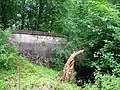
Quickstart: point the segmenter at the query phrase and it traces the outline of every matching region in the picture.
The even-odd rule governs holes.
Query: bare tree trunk
[[[73,52],[73,54],[71,54],[71,55],[64,66],[64,68],[63,72],[59,72],[58,74],[58,78],[59,80],[64,82],[68,81],[72,82],[72,75],[74,71],[74,60],[75,56],[79,55],[81,53],[85,51],[83,50],[81,50],[77,52]]]
[[[43,30],[41,28],[43,27],[39,26],[42,24],[42,18],[43,20],[42,14],[44,10],[44,0],[39,0],[39,1],[38,5],[39,3],[38,10],[38,15],[37,20],[38,18],[37,23],[36,29],[40,31]]]

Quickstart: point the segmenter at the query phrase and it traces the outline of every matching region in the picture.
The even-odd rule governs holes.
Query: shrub
[[[99,73],[96,73],[95,78],[95,84],[94,85],[90,83],[85,85],[85,89],[88,90],[119,90],[120,88],[120,78],[115,77],[117,76],[111,75],[113,76],[106,74],[103,75]]]
[[[60,58],[49,58],[47,59],[49,63],[49,67],[52,68],[56,70],[62,70],[64,66],[64,61],[59,59]]]
[[[118,77],[120,77],[120,65],[119,63],[113,71],[113,74],[117,76]]]
[[[76,64],[80,64],[85,65],[92,67],[99,68],[105,68],[109,67],[114,69],[119,62],[119,53],[120,49],[119,47],[120,43],[119,43],[120,41],[119,36],[120,38],[119,32],[120,34],[119,21],[119,17],[117,11],[114,6],[106,2],[97,1],[87,0],[75,0],[74,4],[73,2],[73,7],[69,8],[67,16],[62,21],[64,25],[62,34],[63,33],[66,34],[68,37],[68,42],[64,48],[65,49],[60,50],[57,55],[61,60],[67,60],[70,55],[73,51],[77,51],[81,49],[84,49],[88,52],[86,53],[80,57],[78,55],[77,59]],[[87,59],[86,57],[87,55]],[[82,60],[81,58],[82,56]]]
[[[18,54],[17,50],[14,45],[11,44],[8,40],[10,36],[10,31],[9,30],[5,30],[5,31],[0,30],[0,69],[8,69],[6,70],[11,69],[17,67],[18,63],[19,65],[19,60],[21,60],[21,58]]]

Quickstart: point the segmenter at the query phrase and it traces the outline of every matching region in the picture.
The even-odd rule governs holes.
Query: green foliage
[[[57,32],[63,34],[67,36],[68,41],[66,45],[56,53],[56,58],[50,58],[49,61],[51,63],[50,67],[55,68],[53,69],[59,70],[63,69],[64,63],[74,51],[77,51],[83,48],[86,52],[76,57],[75,67],[79,67],[85,65],[85,66],[94,67],[100,70],[100,69],[113,68],[113,75],[100,74],[100,73],[95,74],[95,84],[93,85],[90,83],[85,86],[85,90],[99,90],[100,88],[103,90],[119,90],[120,84],[120,78],[118,78],[120,75],[120,8],[119,4],[120,4],[119,0],[63,0],[2,0],[0,2],[0,28],[4,28],[15,26],[21,29],[30,29],[51,32],[54,34]],[[40,87],[44,84],[48,85],[53,89],[63,89],[80,90],[76,86],[72,87],[71,85],[63,84],[56,82],[56,72],[45,68],[35,66],[31,64],[27,66],[25,62],[21,63],[22,57],[19,56],[15,47],[8,42],[10,34],[9,30],[3,31],[0,29],[0,71],[7,70],[14,71],[12,72],[16,73],[16,69],[18,64],[22,64],[20,65],[23,66],[22,77],[22,87],[30,88],[30,86],[38,85],[38,82]],[[2,90],[6,84],[14,85],[16,79],[13,78],[9,80],[6,76],[12,75],[11,71],[5,75],[0,75],[0,90]],[[45,42],[41,42],[42,46],[46,46]]]
[[[42,47],[46,47],[46,42],[44,41],[42,41],[41,44]]]
[[[94,90],[92,89],[97,90],[101,90],[99,89],[104,90],[119,90],[120,88],[120,83],[119,85],[120,81],[120,78],[118,78],[113,75],[113,76],[105,74],[106,75],[99,74],[101,73],[96,73],[95,80],[95,84],[94,85],[90,84],[86,84],[85,89],[88,90]]]
[[[57,74],[58,72],[54,70],[46,68],[46,67],[34,65],[30,63],[29,62],[24,60],[25,61],[20,62],[22,63],[21,68],[21,76],[20,81],[21,81],[20,85],[22,90],[23,88],[26,89],[31,90],[36,87],[38,90],[38,88],[44,90],[48,90],[46,89],[53,90],[80,90],[80,87],[76,86],[78,85],[67,83],[62,83],[57,80]],[[9,89],[14,90],[16,90],[17,86],[16,79],[17,79],[16,77],[17,73],[11,74],[14,72],[12,71],[8,72],[7,70],[7,72],[3,71],[1,71],[0,80],[0,89],[3,90],[7,90],[2,88],[9,87]]]
[[[20,29],[25,29],[36,30],[48,32],[48,31],[52,32],[52,31],[60,33],[62,29],[61,23],[58,21],[62,15],[63,16],[66,12],[65,3],[63,3],[67,1],[59,0],[60,1],[56,0],[3,0],[5,1],[0,1],[0,23],[2,26],[1,28],[5,29],[9,27],[13,27],[14,26]],[[72,0],[67,0],[70,1]]]
[[[49,58],[47,59],[50,65],[49,66],[49,67],[59,71],[62,70],[63,70],[64,65],[64,61],[59,58]]]
[[[68,42],[64,49],[61,50],[57,56],[61,58],[63,60],[67,60],[67,59],[73,51],[77,51],[81,49],[85,49],[87,53],[84,53],[90,58],[86,58],[80,59],[80,57],[77,58],[76,64],[80,63],[91,67],[99,68],[103,68],[110,67],[115,68],[115,67],[119,61],[119,49],[120,51],[119,44],[119,35],[120,31],[119,24],[120,23],[119,21],[120,19],[118,15],[118,12],[114,6],[110,4],[106,1],[105,2],[99,1],[91,1],[75,0],[75,2],[73,2],[73,7],[72,7],[68,9],[69,11],[65,18],[62,19],[65,19],[61,21],[64,25],[62,34],[63,33],[68,36]]]
[[[17,51],[14,46],[10,44],[8,40],[10,35],[10,34],[9,30],[4,31],[0,30],[0,69],[5,69],[9,70],[10,69],[16,68],[19,63],[19,60],[21,60],[21,58],[18,54]]]
[[[120,77],[120,65],[119,63],[113,71],[113,74],[117,76],[118,77]]]
[[[1,0],[0,3],[0,24],[1,24],[3,29],[5,29],[12,26],[15,22],[16,18],[15,14],[16,16],[16,0]],[[1,27],[0,26],[0,28],[1,28]]]
[[[59,15],[63,15],[63,12],[60,11],[63,10],[64,7],[61,5],[64,5],[64,1],[60,0],[61,1],[53,0],[33,0],[35,1],[31,0],[16,0],[17,6],[16,4],[16,9],[15,13],[16,13],[15,17],[17,17],[15,23],[13,24],[21,29],[25,29],[23,28],[34,30],[36,30],[48,32],[48,31],[52,32],[52,31],[56,32],[60,32],[59,29],[60,31],[62,27],[61,27],[59,22],[58,21],[61,16]],[[65,10],[64,8],[64,12],[65,14]]]
[[[2,80],[0,80],[0,90],[4,90],[5,82]]]

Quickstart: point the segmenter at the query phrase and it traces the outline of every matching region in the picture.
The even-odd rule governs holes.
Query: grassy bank
[[[80,90],[80,87],[79,87],[74,84],[66,83],[62,83],[57,80],[57,71],[55,71],[51,69],[49,69],[45,67],[34,65],[30,63],[27,61],[23,61],[21,65],[21,69],[20,84],[20,88],[23,90],[23,89],[32,90]],[[16,70],[10,71],[8,71],[2,70],[0,76],[0,90],[17,90],[17,67]]]

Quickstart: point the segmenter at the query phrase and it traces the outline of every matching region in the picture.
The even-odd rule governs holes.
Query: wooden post
[[[21,70],[19,69],[21,69],[20,65],[18,65],[18,69],[17,80],[17,90],[20,90],[20,78]]]

